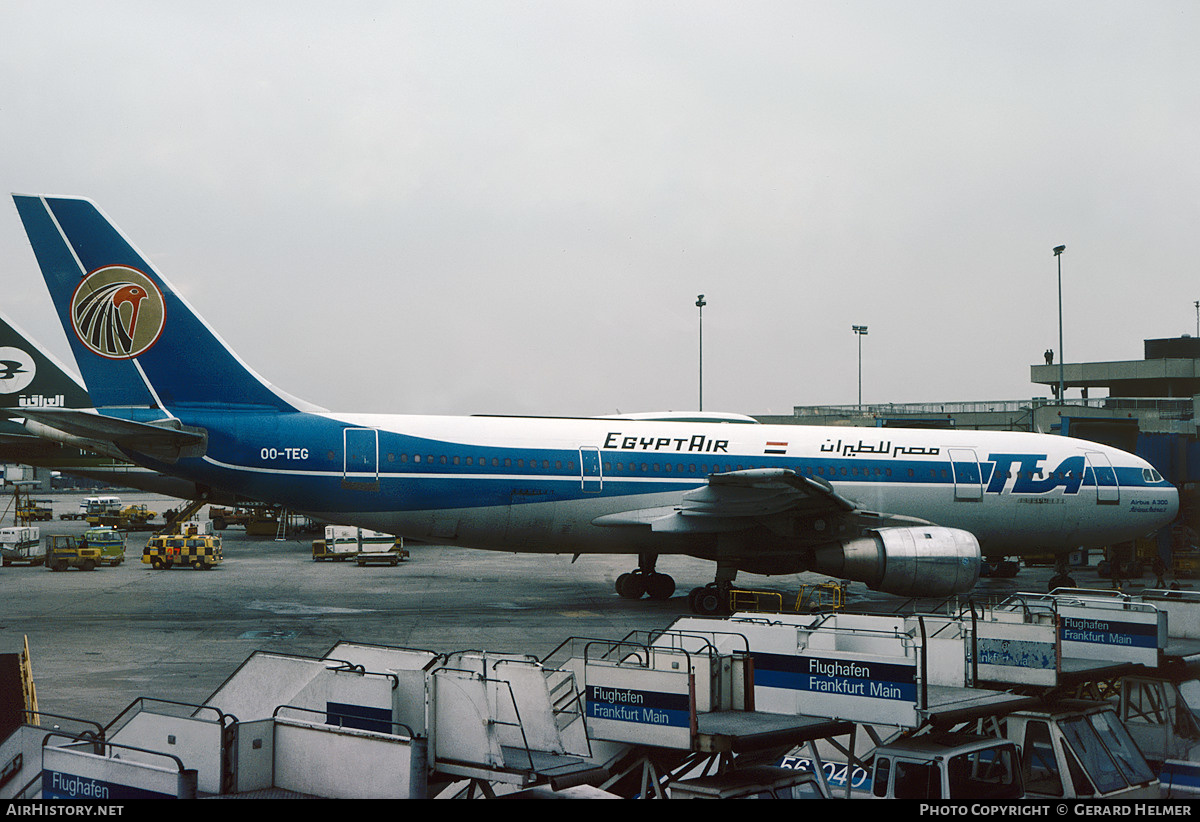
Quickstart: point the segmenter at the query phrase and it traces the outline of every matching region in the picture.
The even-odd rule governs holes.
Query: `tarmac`
[[[613,590],[617,576],[636,567],[636,557],[511,554],[406,542],[411,557],[396,566],[359,567],[353,562],[315,562],[312,557],[313,534],[294,535],[284,540],[248,536],[237,526],[221,532],[225,561],[214,570],[154,570],[139,560],[150,533],[130,533],[122,566],[52,573],[41,567],[12,566],[0,569],[0,653],[18,653],[27,637],[41,712],[106,724],[141,696],[195,705],[203,703],[255,650],[318,657],[343,640],[441,652],[474,649],[545,657],[569,637],[619,639],[634,631],[660,630],[688,612],[687,591],[712,581],[714,564],[686,557],[661,556],[658,569],[676,578],[676,595],[664,601],[622,599]],[[903,601],[852,583],[846,588],[846,609],[872,612],[933,611],[937,601]],[[1023,591],[1045,593],[1052,568],[1023,568],[1015,579],[981,579],[974,597],[1001,598]],[[818,574],[766,577],[741,574],[738,586],[779,591],[789,604],[802,586],[829,581]],[[38,523],[42,535],[83,533],[87,523],[58,520],[58,514],[77,510],[82,493],[39,494],[39,499],[53,499],[54,521]],[[117,491],[125,504],[144,503],[159,514],[180,504],[171,498]],[[1071,571],[1081,587],[1111,588],[1111,582],[1088,568]],[[1129,587],[1154,583],[1149,575]],[[11,525],[11,510],[1,524]]]

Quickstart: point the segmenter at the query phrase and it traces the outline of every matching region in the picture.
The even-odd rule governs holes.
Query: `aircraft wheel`
[[[716,585],[710,585],[695,589],[689,594],[689,603],[693,611],[699,615],[706,616],[715,616],[722,613],[725,605],[722,593]]]
[[[635,599],[639,599],[646,593],[647,587],[647,581],[643,575],[639,573],[626,573],[619,576],[616,581],[615,586],[617,592],[622,598]]]
[[[649,597],[654,600],[665,600],[670,598],[675,592],[675,583],[672,577],[666,574],[658,573],[654,573],[649,579],[646,587]]]
[[[1048,590],[1052,591],[1058,588],[1074,588],[1078,587],[1075,580],[1067,574],[1057,574],[1049,579]]]

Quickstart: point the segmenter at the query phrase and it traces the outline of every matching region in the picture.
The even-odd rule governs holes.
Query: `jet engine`
[[[964,530],[934,526],[881,528],[867,531],[857,538],[816,548],[812,570],[831,576],[865,582],[873,590],[905,597],[937,597],[968,592],[974,587],[980,576],[982,561],[980,546],[974,535]]]

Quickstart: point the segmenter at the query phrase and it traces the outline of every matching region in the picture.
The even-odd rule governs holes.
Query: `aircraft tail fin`
[[[0,311],[0,409],[53,408],[91,408],[92,402],[80,378],[52,355],[45,351],[9,318]]]
[[[14,195],[14,200],[95,408],[159,409],[168,414],[175,407],[238,409],[291,410],[314,408],[275,388],[246,366],[94,203],[85,198]]]

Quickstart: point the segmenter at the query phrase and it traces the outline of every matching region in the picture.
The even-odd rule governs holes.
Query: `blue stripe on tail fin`
[[[296,410],[301,403],[280,392],[244,365],[237,357],[93,203],[87,199],[14,195],[15,202],[86,385],[97,408],[199,408]]]

